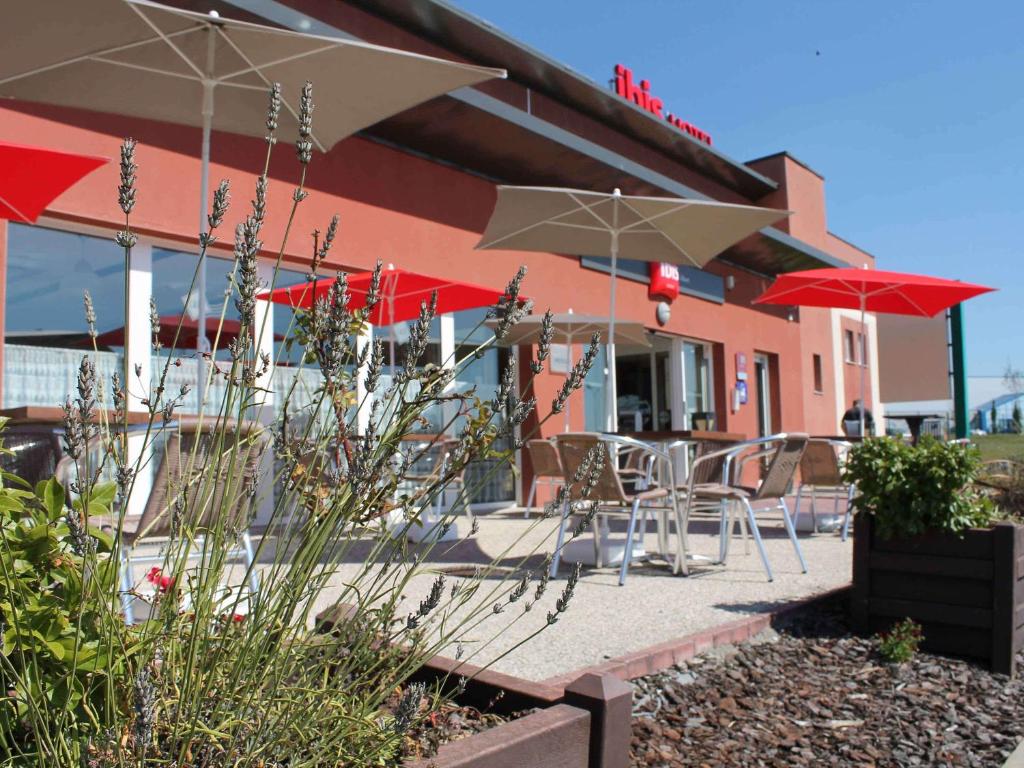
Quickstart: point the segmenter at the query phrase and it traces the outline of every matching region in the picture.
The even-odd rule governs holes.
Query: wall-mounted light
[[[795,307],[789,307],[787,310],[787,319],[789,322],[793,322],[796,320],[797,312]]]
[[[671,314],[671,306],[666,302],[662,301],[657,304],[656,309],[656,319],[659,325],[663,326],[670,320]]]
[[[726,289],[732,291],[735,287],[735,277],[732,275],[727,275],[725,279],[725,285]]]

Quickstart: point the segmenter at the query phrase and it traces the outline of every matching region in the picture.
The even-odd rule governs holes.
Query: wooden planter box
[[[1014,675],[1014,656],[1024,645],[1024,526],[1002,523],[988,529],[970,529],[961,537],[950,534],[932,533],[907,538],[881,539],[876,533],[872,516],[858,513],[855,520],[853,583],[851,598],[851,620],[857,632],[870,633],[887,630],[893,623],[908,617],[922,625],[925,639],[922,648],[934,652],[974,658],[988,664],[993,671]]]
[[[436,756],[409,763],[406,768],[582,768],[628,768],[631,733],[632,689],[628,684],[610,675],[584,674],[565,688],[549,686],[456,662],[444,657],[434,657],[413,679],[429,682],[445,678],[453,685],[460,674],[471,678],[458,702],[505,714],[537,707],[536,712],[440,747]]]
[[[632,687],[610,674],[583,674],[568,685],[547,685],[488,670],[437,655],[417,671],[410,679],[431,684],[440,681],[454,690],[461,676],[468,679],[465,689],[457,698],[458,703],[505,715],[534,708],[538,711],[440,747],[436,756],[406,763],[404,768],[629,768],[632,728]],[[350,606],[341,605],[317,615],[318,628],[329,633],[334,624],[353,610]]]

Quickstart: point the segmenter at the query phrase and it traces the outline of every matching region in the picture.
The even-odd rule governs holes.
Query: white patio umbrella
[[[570,370],[573,364],[572,347],[574,343],[581,343],[589,341],[595,333],[600,333],[607,329],[611,321],[609,317],[574,313],[570,310],[566,313],[552,314],[553,343],[566,345],[568,350],[567,366]],[[530,315],[514,325],[502,341],[505,345],[536,344],[541,340],[544,315]],[[616,335],[621,341],[638,346],[651,347],[650,333],[642,323],[634,322],[618,322],[616,326]],[[565,432],[570,430],[570,404],[567,400],[565,407]],[[501,322],[497,319],[487,320],[487,326],[493,329]]]
[[[611,257],[610,306],[607,347],[608,352],[607,429],[616,431],[615,335],[616,331],[616,271],[618,257],[651,262],[661,262],[701,267],[732,245],[764,227],[788,215],[788,211],[703,200],[622,195],[618,189],[608,193],[561,188],[498,186],[497,203],[477,248],[537,251]]]
[[[145,118],[202,128],[199,232],[205,229],[209,190],[210,133],[212,129],[263,137],[270,85],[280,83],[283,91],[279,136],[297,135],[298,95],[306,79],[316,83],[313,141],[316,148],[326,152],[340,140],[386,118],[444,93],[506,74],[501,70],[464,64],[355,41],[305,34],[181,10],[142,0],[23,0],[5,3],[3,44],[0,48],[0,96]],[[205,262],[197,278],[199,328],[205,328]],[[205,335],[199,334],[197,347],[204,352]],[[203,398],[201,372],[199,398]]]

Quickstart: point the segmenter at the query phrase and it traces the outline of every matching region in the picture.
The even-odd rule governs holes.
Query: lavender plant
[[[494,393],[458,390],[455,379],[531,310],[519,293],[526,272],[520,269],[491,315],[500,318],[496,334],[440,366],[423,364],[437,301],[424,302],[402,361],[385,387],[383,345],[365,342],[368,315],[380,296],[380,264],[365,307],[354,310],[343,273],[325,297],[295,316],[287,339],[321,375],[314,398],[303,400],[275,382],[275,360],[260,350],[267,323],[257,310],[257,293],[275,284],[312,160],[313,86],[302,88],[296,156],[301,169],[269,286],[261,283],[256,261],[267,252],[261,237],[268,206],[269,162],[277,140],[281,87],[270,89],[264,164],[250,206],[235,228],[233,269],[220,319],[232,302],[243,320],[225,360],[209,354],[204,375],[223,384],[224,398],[204,404],[194,419],[176,414],[188,391],[169,390],[170,355],[149,384],[128,365],[109,382],[100,382],[88,357],[80,367],[77,397],[65,403],[67,459],[60,477],[31,490],[6,474],[0,487],[0,638],[0,681],[9,695],[0,701],[0,757],[14,766],[235,766],[307,768],[398,764],[409,734],[439,708],[443,690],[408,682],[430,656],[446,651],[466,662],[475,659],[513,623],[531,622],[530,639],[557,621],[568,608],[580,573],[576,569],[560,594],[548,593],[550,555],[538,569],[529,567],[554,523],[553,506],[526,531],[536,542],[515,568],[504,568],[515,544],[453,585],[428,565],[442,535],[411,549],[405,535],[445,493],[455,497],[435,526],[435,535],[450,529],[457,511],[489,476],[457,485],[470,464],[487,457],[490,474],[513,463],[538,404],[529,393],[549,354],[550,333],[529,367],[530,382],[517,393],[518,370],[510,363]],[[133,533],[128,513],[151,461],[179,468],[165,477],[161,507]],[[137,201],[135,141],[125,141],[118,198],[126,225],[116,238],[128,265],[135,241],[130,218]],[[411,484],[406,477],[439,444],[409,442],[431,413],[443,413],[447,460],[432,474]],[[215,190],[206,229],[197,238],[200,255],[215,245],[223,223],[232,216],[228,183]],[[159,563],[144,577],[125,563],[129,543],[150,531],[160,532]],[[270,517],[247,566],[236,557],[263,496],[276,486]],[[336,216],[314,240],[308,271],[312,289],[339,230]],[[557,395],[542,423],[581,385],[598,349],[596,337]],[[128,413],[132,397],[145,409],[142,428],[129,434]],[[166,438],[173,418],[199,436],[190,442]],[[86,295],[86,313],[92,339],[98,311]],[[159,313],[151,307],[153,346],[160,344]],[[142,621],[127,625],[124,606],[132,604]],[[277,417],[266,400],[271,392],[282,401]]]

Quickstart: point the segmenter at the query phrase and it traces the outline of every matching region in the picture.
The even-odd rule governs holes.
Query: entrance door
[[[758,436],[763,437],[773,433],[771,418],[771,399],[769,369],[769,361],[767,355],[754,354],[754,372],[758,422]]]

